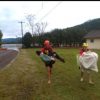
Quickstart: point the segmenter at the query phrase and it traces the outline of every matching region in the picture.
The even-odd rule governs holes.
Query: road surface
[[[17,56],[18,52],[19,51],[13,50],[0,50],[0,69],[4,67],[8,64]]]

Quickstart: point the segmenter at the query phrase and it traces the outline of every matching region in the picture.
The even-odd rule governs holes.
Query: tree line
[[[79,25],[75,25],[77,26],[61,29],[55,29],[49,32],[45,32],[45,27],[46,29],[47,24],[46,22],[36,23],[34,24],[35,21],[33,20],[35,19],[34,16],[30,15],[29,16],[28,14],[27,19],[32,31],[30,32],[26,32],[23,37],[22,40],[21,40],[24,46],[25,47],[29,47],[36,46],[41,47],[43,44],[44,40],[49,39],[52,44],[52,45],[56,47],[57,46],[64,47],[68,46],[66,47],[77,47],[81,46],[82,43],[85,42],[84,36],[89,32],[93,30],[97,30],[100,29],[100,18],[95,19],[91,20],[89,20]],[[0,42],[1,44],[1,40],[3,33],[2,35],[2,31],[0,31]]]
[[[29,43],[32,44],[34,46],[41,46],[43,45],[43,41],[46,39],[50,40],[54,47],[55,46],[62,46],[73,47],[77,47],[81,46],[83,42],[85,42],[84,36],[89,32],[93,30],[95,30],[100,29],[100,18],[96,19],[90,20],[86,22],[84,22],[84,23],[73,27],[62,29],[55,29],[50,32],[47,32],[36,34],[31,35],[31,33],[27,32],[24,37],[23,39],[23,41],[26,41],[24,38],[28,38],[28,36],[26,36],[26,34],[29,35],[30,39],[28,40],[32,41]],[[24,43],[25,45],[25,42]]]

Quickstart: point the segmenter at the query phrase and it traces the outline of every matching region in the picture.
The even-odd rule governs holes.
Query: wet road
[[[19,51],[13,50],[1,50],[0,53],[0,69],[4,67],[8,64],[17,56],[18,52]]]

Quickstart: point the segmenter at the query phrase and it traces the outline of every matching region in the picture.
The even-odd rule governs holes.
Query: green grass
[[[80,51],[77,49],[55,49],[55,50],[57,53],[65,58],[66,63],[63,63],[57,60],[53,67],[52,72],[52,82],[49,86],[49,84],[47,84],[47,72],[46,68],[40,58],[35,53],[35,51],[39,49],[24,49],[23,48],[14,63],[8,67],[7,67],[0,71],[0,100],[100,100],[100,72],[96,73],[92,73],[95,84],[96,85],[90,85],[88,84],[88,80],[86,76],[85,75],[86,79],[82,84],[80,81],[80,71],[78,68],[76,61],[76,54]],[[98,65],[99,71],[100,69],[100,60],[99,58]],[[100,57],[100,53],[99,50],[95,50],[99,55]]]

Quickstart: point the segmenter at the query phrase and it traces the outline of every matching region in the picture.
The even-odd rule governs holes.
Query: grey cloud
[[[4,36],[11,37],[15,37],[16,35],[20,35],[21,33],[21,28],[19,23],[17,22],[19,21],[13,20],[14,21],[8,20],[4,20],[6,21],[0,21],[0,28],[2,31],[4,35]]]
[[[21,29],[21,23],[20,25],[19,20],[3,20],[1,21],[0,19],[0,29],[2,30],[3,34],[3,38],[10,37],[12,38],[13,36],[15,39],[16,35],[17,37],[21,37],[22,36]],[[25,23],[23,25],[23,34],[25,34],[28,30],[29,32],[29,29],[27,25],[26,27],[26,23],[24,20]]]
[[[0,13],[0,20],[5,19],[11,19],[14,14],[14,13],[13,9],[11,9],[7,7],[5,8],[3,8]]]

